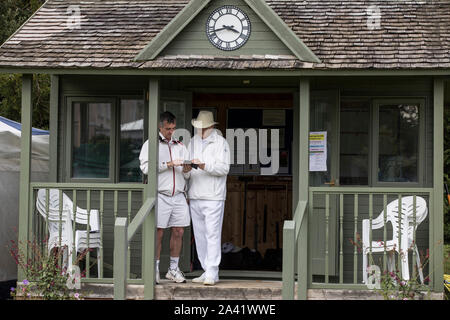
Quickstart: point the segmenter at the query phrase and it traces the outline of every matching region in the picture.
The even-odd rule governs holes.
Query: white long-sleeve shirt
[[[167,163],[176,160],[189,160],[189,154],[185,146],[179,141],[172,139],[168,142],[160,132],[159,134],[159,157],[158,192],[168,196],[172,196],[185,191],[186,181],[189,177],[191,173],[183,173],[183,166],[168,168]],[[140,169],[144,174],[148,174],[148,139],[142,147],[139,158],[140,162]]]
[[[205,164],[205,169],[192,169],[190,172],[189,188],[188,193],[189,199],[204,200],[226,200],[226,183],[227,177],[230,167],[230,152],[228,142],[214,130],[207,138],[203,139],[198,135],[194,136],[188,147],[191,159],[198,159]]]

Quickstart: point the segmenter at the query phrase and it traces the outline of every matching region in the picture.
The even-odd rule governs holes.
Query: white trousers
[[[190,200],[191,215],[198,257],[202,267],[205,272],[206,277],[211,278],[217,281],[219,272],[219,266],[221,259],[221,238],[225,201],[201,200]]]

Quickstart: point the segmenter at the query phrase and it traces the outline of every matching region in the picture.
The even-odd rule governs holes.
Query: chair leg
[[[409,270],[408,255],[408,250],[406,250],[401,257],[402,271],[402,276],[403,280],[407,281],[410,280]]]
[[[423,269],[421,263],[419,254],[417,246],[416,245],[414,249],[416,254],[416,259],[417,267],[421,284],[424,284]]]
[[[367,284],[367,255],[363,249],[363,260],[362,267],[363,279],[363,283]]]
[[[393,253],[392,251],[388,253],[387,260],[387,264],[388,270],[389,272],[393,272],[393,271],[395,267],[394,262]]]

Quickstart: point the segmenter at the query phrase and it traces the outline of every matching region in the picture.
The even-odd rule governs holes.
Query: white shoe
[[[156,269],[155,272],[155,280],[156,284],[159,284],[160,282],[160,275],[159,270]]]
[[[205,279],[205,275],[206,276],[204,272],[201,276],[193,279],[192,280],[193,283],[203,283]]]
[[[203,282],[204,285],[210,285],[212,286],[216,284],[216,282],[218,282],[218,279],[217,281],[213,279],[211,278],[206,277],[204,281]]]
[[[165,277],[168,279],[173,281],[177,283],[182,283],[186,282],[186,280],[183,273],[182,273],[180,269],[175,270],[171,270],[169,269]]]

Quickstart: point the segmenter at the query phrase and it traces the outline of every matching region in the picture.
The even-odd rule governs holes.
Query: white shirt
[[[206,165],[204,170],[199,168],[190,170],[189,190],[188,191],[189,199],[208,200],[226,200],[226,183],[227,177],[230,167],[230,154],[228,142],[214,130],[206,139],[202,139],[199,135],[195,135],[188,147],[191,159],[198,159]]]
[[[159,147],[158,192],[168,196],[172,196],[185,191],[186,181],[189,177],[191,173],[183,173],[183,166],[168,168],[167,163],[176,160],[189,160],[189,154],[185,146],[179,141],[172,139],[168,142],[160,132],[159,134]],[[148,139],[142,147],[139,158],[141,171],[145,174],[148,174]]]

